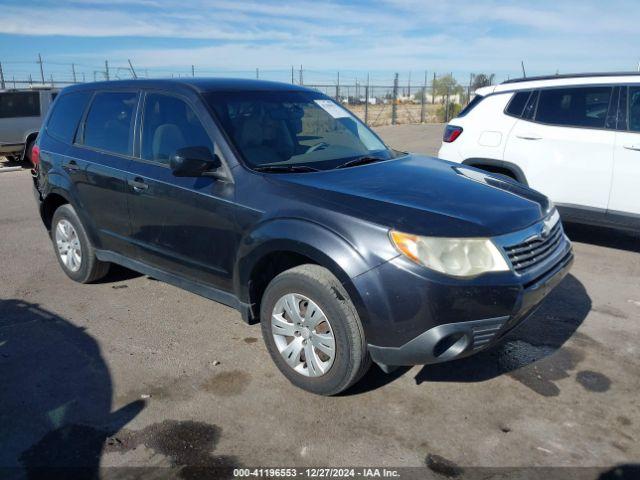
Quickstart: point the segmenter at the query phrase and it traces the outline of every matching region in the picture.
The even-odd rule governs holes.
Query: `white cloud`
[[[220,70],[248,70],[255,67],[281,69],[293,64],[302,64],[318,70],[412,70],[517,72],[522,59],[531,72],[628,69],[637,62],[639,33],[636,25],[640,10],[637,0],[611,0],[605,5],[594,0],[573,1],[459,0],[452,2],[413,0],[393,0],[356,6],[336,0],[325,2],[303,0],[298,2],[268,1],[197,0],[187,3],[177,0],[73,0],[62,7],[49,3],[23,5],[16,3],[3,5],[0,33],[50,36],[106,38],[98,52],[80,54],[70,39],[68,51],[58,53],[57,58],[109,58],[119,62],[131,58],[141,67],[166,69],[198,65]],[[163,49],[147,47],[146,38],[175,39],[175,48]],[[109,44],[110,37],[136,37],[130,48],[114,50]]]

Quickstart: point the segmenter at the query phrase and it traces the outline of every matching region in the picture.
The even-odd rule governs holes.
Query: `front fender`
[[[234,287],[238,297],[242,302],[249,303],[249,282],[255,266],[267,255],[277,252],[291,252],[306,256],[331,271],[345,287],[357,308],[361,301],[350,280],[376,266],[370,265],[356,249],[346,240],[334,232],[321,225],[311,221],[292,218],[271,220],[261,224],[244,236],[239,248],[234,275]]]

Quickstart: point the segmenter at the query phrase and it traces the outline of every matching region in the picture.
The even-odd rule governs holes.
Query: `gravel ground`
[[[275,369],[263,345],[258,325],[246,326],[235,311],[179,289],[117,267],[101,284],[76,285],[62,273],[37,214],[27,171],[0,173],[0,446],[0,467],[79,466],[90,468],[122,466],[148,467],[173,466],[177,468],[149,470],[189,478],[188,466],[412,466],[450,476],[474,467],[563,466],[609,468],[615,465],[637,463],[640,458],[640,237],[606,230],[568,226],[577,258],[572,272],[535,315],[497,347],[473,357],[441,365],[402,369],[389,376],[374,368],[356,388],[337,398],[321,398],[292,387]],[[380,127],[379,133],[393,147],[428,153],[436,152],[443,126]],[[117,470],[106,468],[102,476],[108,476]]]

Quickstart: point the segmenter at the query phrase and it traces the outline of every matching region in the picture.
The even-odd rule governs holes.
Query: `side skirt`
[[[204,284],[192,281],[141,262],[111,251],[103,250],[96,250],[96,256],[101,261],[114,263],[180,288],[220,303],[235,309],[241,313],[243,319],[246,323],[250,323],[250,305],[243,303],[233,294]]]

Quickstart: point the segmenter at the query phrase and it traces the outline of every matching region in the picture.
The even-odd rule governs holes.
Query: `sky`
[[[363,80],[369,72],[373,83],[390,83],[395,71],[406,81],[410,73],[418,84],[427,72],[452,73],[458,78],[468,78],[470,72],[495,73],[498,80],[522,76],[521,60],[528,75],[577,72],[636,70],[640,61],[640,0],[524,0],[439,0],[351,0],[314,1],[258,0],[35,0],[0,0],[0,58],[6,79],[41,76],[36,57],[43,55],[45,78],[70,79],[72,62],[79,78],[102,78],[105,59],[109,62],[112,77],[128,78],[128,58],[141,76],[190,75],[193,64],[197,76],[254,76],[257,67],[261,78],[289,81],[293,64],[297,82],[301,64],[305,83],[335,83],[339,70],[342,83]]]

